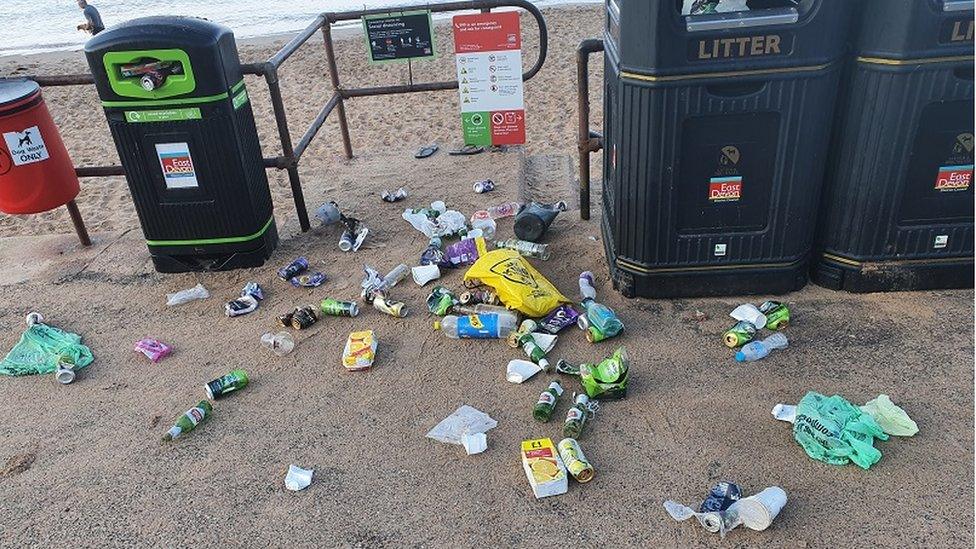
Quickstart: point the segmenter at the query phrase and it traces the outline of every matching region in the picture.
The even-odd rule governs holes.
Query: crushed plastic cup
[[[420,286],[423,286],[432,281],[440,278],[441,274],[439,267],[435,264],[431,264],[429,265],[414,266],[411,270],[414,282]]]
[[[167,306],[173,306],[180,305],[195,300],[210,298],[210,292],[201,284],[197,284],[195,287],[191,288],[167,295]]]
[[[298,491],[302,490],[310,485],[313,477],[314,470],[310,469],[304,469],[295,465],[290,465],[284,481],[286,488],[291,491]]]
[[[288,332],[282,331],[275,334],[269,332],[262,335],[261,339],[261,343],[263,347],[272,351],[278,356],[284,356],[288,354],[294,349],[295,343],[291,335]]]
[[[426,436],[443,443],[462,445],[462,439],[465,434],[472,434],[483,433],[497,426],[497,422],[486,414],[468,405],[463,405],[428,432]]]
[[[728,511],[730,515],[734,514],[737,518],[736,522],[756,531],[762,531],[768,528],[785,505],[787,501],[787,496],[784,490],[776,485],[765,489],[759,493],[749,497],[741,499],[732,505]]]
[[[466,434],[461,437],[461,442],[466,451],[467,455],[475,455],[484,452],[487,448],[487,438],[485,433],[474,433],[472,434]]]

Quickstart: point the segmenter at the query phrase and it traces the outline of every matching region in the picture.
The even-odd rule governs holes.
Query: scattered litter
[[[919,430],[917,425],[904,410],[893,403],[888,395],[882,394],[860,407],[861,411],[873,417],[878,424],[886,434],[894,436],[914,436]]]
[[[249,384],[249,379],[245,370],[241,369],[235,369],[227,374],[206,384],[205,389],[208,398],[212,400],[218,400],[233,392],[244,389]]]
[[[598,411],[599,407],[598,403],[592,400],[584,393],[574,394],[573,406],[568,410],[563,429],[563,437],[569,438],[578,439],[589,419]]]
[[[503,249],[489,252],[480,257],[464,276],[465,282],[477,281],[494,289],[506,307],[519,311],[530,317],[543,317],[560,305],[569,301],[558,289],[521,256],[516,251]]]
[[[492,219],[496,220],[505,218],[515,216],[521,208],[521,204],[517,202],[508,202],[495,206],[489,207],[487,211]]]
[[[568,491],[568,481],[566,468],[550,438],[542,439],[526,440],[521,443],[521,455],[523,467],[536,499],[563,494]]]
[[[373,297],[372,304],[374,308],[384,313],[396,318],[406,318],[409,314],[409,310],[403,302],[393,300],[381,293],[377,293]]]
[[[552,380],[546,390],[541,393],[533,409],[533,416],[536,420],[544,423],[550,420],[558,403],[559,397],[563,394],[564,390],[558,380]]]
[[[595,475],[595,470],[586,458],[578,442],[572,438],[565,438],[558,443],[557,448],[561,459],[572,477],[582,484],[586,483],[592,480]]]
[[[246,295],[237,299],[230,301],[225,304],[225,314],[229,317],[235,317],[247,314],[257,309],[259,303],[257,299],[250,295]]]
[[[183,434],[192,431],[201,422],[211,414],[213,410],[212,404],[207,400],[202,400],[195,406],[187,411],[178,418],[173,426],[163,435],[163,441],[171,441],[177,438]]]
[[[781,333],[775,333],[761,341],[753,341],[743,346],[735,355],[735,360],[739,362],[750,362],[759,360],[767,356],[774,350],[787,348],[789,343],[787,337]]]
[[[484,256],[487,252],[487,244],[485,238],[481,237],[474,238],[466,238],[447,247],[444,252],[444,258],[440,266],[449,267],[458,267],[464,265],[469,265],[475,263],[479,257]]]
[[[377,348],[377,342],[373,330],[367,330],[363,331],[353,332],[348,336],[343,352],[342,359],[342,363],[345,368],[350,371],[355,371],[366,370],[371,368],[375,359],[375,355]]]
[[[413,267],[411,271],[414,282],[421,287],[432,281],[441,278],[441,272],[437,264],[428,264]]]
[[[537,259],[545,261],[549,259],[551,255],[547,244],[541,244],[515,239],[507,239],[509,240],[497,241],[495,245],[497,249],[508,249],[513,250],[525,257]]]
[[[463,435],[468,434],[484,433],[497,426],[497,422],[486,414],[468,405],[462,405],[454,412],[439,423],[427,433],[426,437],[445,443],[461,445]]]
[[[277,273],[278,277],[285,281],[289,281],[293,278],[296,277],[306,271],[309,267],[308,260],[304,257],[298,257],[288,265],[278,270]]]
[[[345,229],[340,237],[339,246],[340,250],[344,252],[355,252],[359,250],[369,232],[368,228],[356,218],[341,215],[340,219]]]
[[[715,491],[731,483],[721,483],[712,489],[708,497],[702,504],[702,508],[699,512],[671,500],[664,502],[665,509],[674,520],[683,521],[695,517],[707,531],[720,534],[723,538],[728,532],[741,525],[753,530],[762,531],[768,528],[787,502],[786,492],[776,486],[767,488],[756,495],[731,501],[725,509],[713,510],[706,510],[706,506]],[[720,507],[733,498],[722,497]]]
[[[755,337],[757,331],[754,325],[747,321],[738,321],[733,327],[724,332],[723,337],[723,341],[726,346],[733,349],[744,345],[752,341]]]
[[[390,203],[400,202],[408,197],[408,192],[405,188],[401,187],[395,191],[384,190],[381,197],[383,201]]]
[[[475,455],[484,452],[487,448],[487,438],[485,433],[474,433],[472,434],[464,434],[461,439],[461,442],[466,451],[467,455]]]
[[[327,279],[326,275],[320,272],[315,272],[315,273],[299,275],[288,280],[291,284],[291,285],[297,288],[312,288],[321,286]]]
[[[331,201],[324,204],[317,209],[315,216],[317,218],[321,221],[323,226],[328,226],[336,223],[340,221],[342,216],[337,203],[333,201]]]
[[[481,232],[484,237],[488,239],[493,239],[497,230],[497,224],[495,220],[491,218],[490,213],[486,210],[479,210],[472,215],[470,222],[472,229],[469,233],[469,237],[472,233]]]
[[[441,331],[448,337],[454,339],[505,339],[517,327],[517,317],[513,313],[507,311],[495,313],[480,313],[463,316],[449,315],[440,320],[434,322],[434,331]]]
[[[318,321],[318,316],[314,308],[310,306],[298,307],[290,314],[280,316],[278,319],[279,324],[286,326],[290,326],[297,330],[303,330],[308,328]]]
[[[517,238],[525,241],[536,242],[543,236],[559,213],[566,210],[566,202],[558,202],[551,204],[542,204],[534,201],[525,205],[517,214],[514,225],[514,231]]]
[[[495,183],[490,179],[486,179],[473,183],[473,189],[475,193],[481,194],[489,192],[495,189]]]
[[[759,311],[765,315],[766,321],[766,328],[772,330],[781,330],[789,325],[790,319],[790,310],[785,304],[775,301],[766,301],[759,306]]]
[[[428,246],[421,255],[420,261],[420,265],[438,265],[443,261],[444,257],[442,249],[442,240],[438,237],[432,237],[429,241]]]
[[[342,317],[356,317],[359,313],[359,308],[357,303],[350,301],[343,301],[330,298],[325,298],[320,303],[320,310],[324,315]]]
[[[810,458],[834,465],[842,465],[852,462],[866,470],[881,459],[882,453],[873,446],[874,438],[884,441],[889,438],[872,416],[862,411],[838,395],[830,397],[811,391],[805,395],[797,406],[793,426],[794,438],[804,449]]]
[[[479,304],[494,305],[499,305],[500,301],[496,293],[490,291],[485,289],[474,289],[461,293],[458,299],[462,305],[475,305]]]
[[[467,228],[467,221],[464,215],[455,210],[447,210],[445,205],[442,201],[432,202],[429,208],[415,209],[406,208],[402,215],[403,219],[410,223],[415,229],[425,234],[428,238],[452,236]]]
[[[159,340],[151,337],[147,337],[139,340],[134,345],[133,351],[142,353],[154,363],[157,363],[172,353],[172,348]]]
[[[74,369],[74,365],[63,358],[58,364],[57,369],[55,372],[55,378],[58,383],[63,384],[70,384],[75,380],[76,376]]]
[[[201,284],[197,284],[195,287],[177,292],[175,293],[167,294],[167,306],[174,306],[184,304],[194,300],[202,300],[210,297],[209,291]]]
[[[530,330],[538,326],[533,320],[527,320],[522,324],[531,323],[526,331],[517,336],[517,344],[531,361],[547,372],[551,371],[550,363],[546,358],[547,351],[542,348],[536,341],[534,335]]]
[[[584,311],[579,317],[577,321],[579,328],[586,332],[586,337],[589,342],[595,343],[615,337],[624,331],[624,325],[612,309],[596,301],[596,293],[593,274],[589,271],[583,271],[579,277],[579,286],[582,298],[581,305]]]
[[[540,366],[530,361],[518,359],[514,359],[508,363],[506,377],[507,381],[517,384],[522,383],[543,370]]]
[[[26,316],[28,326],[17,343],[0,363],[0,374],[13,376],[55,373],[61,363],[74,365],[72,370],[76,371],[86,367],[93,362],[94,358],[89,348],[81,343],[81,336],[44,324],[39,313],[32,313]]]
[[[570,305],[561,305],[548,314],[540,323],[540,327],[544,330],[552,334],[556,334],[565,328],[576,324],[580,315],[578,311]]]
[[[730,314],[732,318],[738,321],[743,321],[751,323],[757,330],[765,327],[767,322],[766,316],[754,305],[750,303],[740,305],[733,310]]]
[[[588,397],[596,399],[618,399],[626,397],[629,378],[629,360],[625,347],[620,347],[613,354],[596,365],[586,364],[580,364],[579,369],[580,381]]]
[[[269,332],[262,335],[261,342],[263,347],[272,351],[278,356],[284,356],[290,353],[294,348],[295,344],[294,340],[288,332],[278,332],[276,335]]]
[[[427,307],[430,312],[438,316],[444,316],[450,313],[452,309],[458,302],[458,298],[448,289],[442,286],[435,286],[432,290],[426,301]],[[435,324],[435,330],[437,329]]]
[[[311,483],[314,471],[311,469],[304,469],[293,464],[289,466],[284,482],[286,488],[291,491],[299,491],[308,487]]]

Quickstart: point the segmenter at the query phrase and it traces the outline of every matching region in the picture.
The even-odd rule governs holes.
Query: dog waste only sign
[[[453,18],[453,27],[459,88],[462,124],[465,144],[480,146],[525,144],[525,121],[520,22],[518,12],[500,12],[486,14],[458,15]]]

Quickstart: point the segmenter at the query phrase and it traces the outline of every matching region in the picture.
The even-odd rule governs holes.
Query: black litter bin
[[[974,92],[973,81],[973,2],[941,0],[865,0],[862,5],[856,49],[835,138],[825,193],[817,246],[818,258],[811,273],[815,282],[826,287],[857,292],[962,287],[973,287],[973,208],[974,202],[973,179]]]
[[[155,267],[159,272],[180,272],[194,270],[221,270],[260,266],[270,255],[278,240],[270,193],[250,102],[245,88],[234,36],[228,28],[195,18],[173,17],[150,17],[133,20],[100,33],[86,44],[85,51],[110,126]]]
[[[666,297],[789,292],[805,285],[840,70],[848,36],[852,2],[842,0],[767,1],[767,9],[696,16],[682,15],[683,1],[607,0],[607,28],[605,42],[603,233],[614,285],[627,296]]]

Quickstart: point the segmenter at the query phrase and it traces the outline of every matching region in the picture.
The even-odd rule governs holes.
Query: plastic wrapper
[[[201,284],[197,284],[195,287],[180,291],[175,293],[167,294],[167,306],[174,306],[184,304],[194,300],[206,299],[210,297],[209,291]]]

